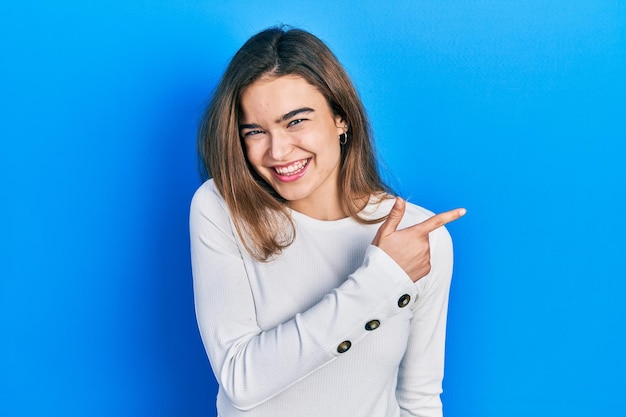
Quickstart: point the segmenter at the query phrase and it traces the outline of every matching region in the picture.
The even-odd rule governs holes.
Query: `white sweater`
[[[202,339],[219,386],[217,408],[219,417],[249,416],[260,417],[321,417],[348,416],[353,417],[442,416],[440,396],[443,375],[446,314],[452,267],[452,244],[448,233],[443,226],[430,234],[432,271],[415,284],[384,251],[370,244],[380,224],[363,225],[350,218],[333,221],[316,220],[295,211],[291,212],[296,228],[296,240],[277,258],[267,263],[259,262],[249,256],[236,233],[224,201],[210,179],[198,189],[191,204],[190,221],[191,248],[196,314]],[[418,223],[431,216],[431,212],[409,203],[400,228]],[[376,218],[388,213],[394,203],[392,198],[377,205],[369,204],[364,211]]]

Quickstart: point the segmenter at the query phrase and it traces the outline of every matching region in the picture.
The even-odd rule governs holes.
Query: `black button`
[[[411,298],[408,294],[405,294],[401,296],[398,301],[398,306],[402,308],[406,307],[409,303]]]
[[[346,340],[338,345],[337,350],[340,353],[344,353],[349,350],[351,346],[351,342]]]
[[[365,328],[367,331],[371,331],[377,329],[380,325],[380,321],[378,320],[371,320],[365,324]]]

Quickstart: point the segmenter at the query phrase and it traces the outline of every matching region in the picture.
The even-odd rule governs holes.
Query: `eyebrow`
[[[282,121],[286,121],[302,113],[309,113],[314,112],[314,109],[308,107],[304,107],[289,112],[285,114],[278,120],[277,119],[278,122]]]
[[[278,123],[286,121],[300,114],[305,113],[310,113],[315,111],[314,109],[307,107],[297,109],[293,110],[285,114],[275,121]],[[257,129],[261,127],[257,124],[239,124],[239,130],[250,129]]]

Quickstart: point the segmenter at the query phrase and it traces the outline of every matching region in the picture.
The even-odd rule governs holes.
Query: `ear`
[[[349,128],[347,121],[342,117],[340,115],[336,115],[335,118],[335,125],[337,129],[337,135],[340,135],[347,132]]]

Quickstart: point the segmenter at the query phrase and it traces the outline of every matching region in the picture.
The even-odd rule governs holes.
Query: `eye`
[[[300,124],[307,119],[296,119],[289,122],[288,127],[294,126]]]
[[[243,136],[244,138],[259,135],[263,133],[265,133],[261,130],[252,130],[244,132],[243,131]]]

